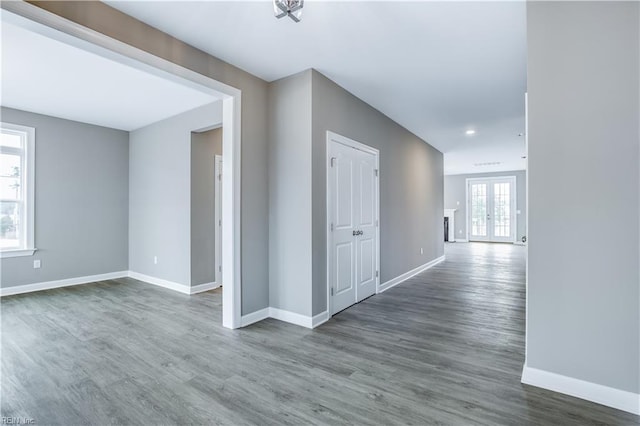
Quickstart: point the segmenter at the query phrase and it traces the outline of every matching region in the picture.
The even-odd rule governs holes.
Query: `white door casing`
[[[327,240],[327,252],[328,310],[332,315],[376,293],[379,285],[379,220],[378,151],[370,147],[332,133],[327,132],[327,216],[329,226]]]
[[[222,155],[215,155],[214,162],[214,174],[215,178],[214,185],[215,190],[214,203],[214,212],[215,246],[215,281],[220,287],[222,284],[222,246],[221,242],[222,226],[222,209],[222,204]]]
[[[517,236],[516,209],[516,179],[513,175],[504,177],[472,178],[466,179],[467,221],[467,232],[469,241],[514,242]]]

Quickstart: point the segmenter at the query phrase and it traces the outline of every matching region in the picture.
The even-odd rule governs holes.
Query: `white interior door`
[[[358,182],[357,189],[358,193],[356,198],[360,202],[356,209],[357,216],[355,221],[356,227],[356,260],[357,264],[356,273],[357,284],[356,297],[358,302],[376,293],[377,257],[377,229],[376,225],[377,213],[376,157],[370,153],[354,149],[357,158],[356,167]]]
[[[509,242],[515,241],[516,226],[515,215],[515,203],[516,199],[515,188],[515,177],[501,177],[486,179],[468,179],[469,240],[474,241]]]
[[[328,208],[330,227],[328,242],[328,262],[330,309],[332,315],[374,294],[378,283],[378,214],[377,153],[361,150],[329,138],[328,201]]]

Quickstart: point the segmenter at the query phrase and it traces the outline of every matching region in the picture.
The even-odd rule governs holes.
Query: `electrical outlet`
[[[420,254],[423,255],[424,254],[424,250],[422,247],[420,250]]]
[[[40,268],[41,266],[41,260],[37,259],[39,260],[34,260],[33,263],[33,268],[36,269]]]
[[[153,258],[154,262],[154,264],[157,264],[158,263],[158,259],[157,256],[154,256],[154,260]]]
[[[462,234],[462,230],[459,230],[459,234]]]
[[[458,201],[456,203],[458,207],[460,205],[460,201]]]

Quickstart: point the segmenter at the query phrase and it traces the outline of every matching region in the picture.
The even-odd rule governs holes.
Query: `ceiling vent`
[[[479,167],[489,166],[493,166],[501,164],[501,162],[485,162],[481,163],[474,163],[474,166]]]

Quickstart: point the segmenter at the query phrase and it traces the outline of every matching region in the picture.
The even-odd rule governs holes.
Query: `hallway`
[[[37,424],[316,424],[564,424],[638,424],[635,416],[570,397],[519,384],[524,357],[524,301],[525,247],[502,244],[454,243],[445,245],[447,261],[401,284],[340,313],[318,329],[310,330],[271,319],[234,331],[221,328],[221,289],[189,297],[129,279],[125,279],[2,298],[2,416],[34,418]]]

